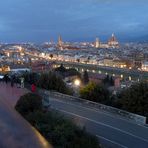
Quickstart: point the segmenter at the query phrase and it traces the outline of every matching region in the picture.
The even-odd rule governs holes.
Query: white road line
[[[131,124],[132,124],[143,127],[144,128],[148,129],[148,127],[144,126],[140,124],[135,123],[126,119],[122,118],[117,115],[116,117],[108,113],[107,113],[104,111],[98,109],[94,109],[90,107],[90,108],[82,106],[79,106],[79,107],[92,111],[97,112],[95,113],[100,113],[100,112],[106,115],[115,119],[122,120]],[[51,100],[63,103],[71,105],[75,107],[78,107],[78,105],[72,104],[71,102],[67,102],[63,100],[56,99],[54,98],[55,99],[51,98],[53,99],[49,98]]]
[[[135,135],[128,132],[122,130],[118,128],[105,124],[95,120],[87,118],[88,117],[81,116],[74,113],[69,112],[61,109],[56,108],[56,110],[58,110],[64,113],[79,117],[79,118],[83,118],[87,120],[95,123],[101,125],[108,127],[121,132],[122,133],[126,134],[141,140],[148,143],[148,140]]]
[[[108,139],[104,137],[97,135],[95,136],[98,137],[100,139],[102,139],[111,143],[115,145],[119,146],[123,148],[129,148],[125,146],[114,141]]]

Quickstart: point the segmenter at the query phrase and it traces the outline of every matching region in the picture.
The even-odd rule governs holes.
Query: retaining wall
[[[59,99],[63,99],[64,101],[73,102],[83,105],[84,105],[90,108],[91,106],[91,108],[95,108],[95,109],[104,111],[110,113],[120,116],[127,119],[135,122],[139,124],[146,124],[146,117],[139,115],[135,114],[122,110],[109,106],[98,103],[91,101],[90,101],[76,97],[67,95],[52,91],[43,90],[39,89],[38,91],[40,95],[42,95],[44,99],[44,102],[46,102],[46,105],[49,101],[49,97],[57,98]]]

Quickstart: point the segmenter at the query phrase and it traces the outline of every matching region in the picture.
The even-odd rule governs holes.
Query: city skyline
[[[148,24],[148,0],[46,0],[1,0],[0,11],[0,126],[1,130],[0,139],[0,148],[20,148],[50,148],[54,147],[69,148],[133,148],[148,148],[148,34],[147,30]]]
[[[59,1],[49,0],[44,0],[44,2],[40,0],[36,1],[22,0],[21,2],[18,0],[7,0],[3,1],[0,7],[0,42],[35,42],[39,43],[43,42],[48,41],[52,39],[56,41],[59,34],[61,35],[64,41],[93,41],[97,37],[103,42],[107,40],[109,36],[114,32],[120,42],[141,41],[147,41],[148,34],[147,31],[148,21],[147,23],[148,15],[148,8],[147,1],[145,0],[138,1],[138,0],[123,1],[119,0],[70,0]]]

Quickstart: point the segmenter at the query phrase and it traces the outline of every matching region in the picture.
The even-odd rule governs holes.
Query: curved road
[[[120,148],[148,148],[148,128],[144,126],[140,125],[138,125],[132,122],[114,115],[91,108],[86,107],[82,104],[78,102],[67,101],[65,100],[54,98],[49,98],[51,105],[51,107],[63,113],[67,116],[73,119],[74,122],[83,127],[83,126],[90,132],[94,135],[95,135],[99,138],[101,143],[107,147]]]
[[[74,122],[80,126],[85,127],[87,131],[88,131],[99,138],[101,143],[105,146],[109,148],[148,148],[148,128],[144,126],[135,124],[135,123],[111,114],[97,110],[91,107],[90,108],[79,102],[68,100],[61,99],[50,97],[49,99],[51,104],[51,108],[53,108],[65,114],[68,118],[72,118]],[[13,143],[16,139],[16,143],[20,144],[21,143],[25,148],[27,143],[34,144],[38,143],[43,144],[40,139],[36,133],[26,121],[12,108],[15,104],[18,99],[22,94],[26,93],[26,89],[19,89],[14,87],[13,90],[9,85],[0,84],[0,123],[1,131],[0,138],[1,148],[3,143],[7,144],[12,145],[11,147],[13,148]],[[38,148],[37,146],[34,147]],[[23,139],[22,137],[23,134]]]

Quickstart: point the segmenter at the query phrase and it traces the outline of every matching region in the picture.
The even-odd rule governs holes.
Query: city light
[[[7,56],[10,57],[10,53],[8,51]]]
[[[32,2],[14,0],[9,2],[5,1],[1,1],[0,44],[0,117],[1,135],[0,148],[3,147],[25,147],[36,148],[41,147],[45,148],[62,147],[88,148],[105,147],[122,147],[126,148],[135,147],[148,148],[148,35],[147,31],[148,21],[148,0],[134,1],[107,0],[65,1],[51,0]]]

